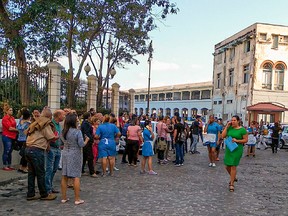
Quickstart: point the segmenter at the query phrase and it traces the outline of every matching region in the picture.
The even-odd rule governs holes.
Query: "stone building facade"
[[[288,116],[285,111],[288,106],[288,77],[287,73],[288,55],[288,26],[276,25],[260,23],[255,23],[239,32],[215,45],[214,55],[212,111],[215,116],[224,118],[222,120],[228,120],[235,114],[239,115],[246,124],[250,121],[254,120],[258,121],[262,120],[270,123],[275,121],[288,122]]]

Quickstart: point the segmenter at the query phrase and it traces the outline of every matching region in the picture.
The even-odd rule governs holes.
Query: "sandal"
[[[77,200],[79,201],[75,201],[75,205],[79,205],[84,203],[86,201],[82,200]]]
[[[61,203],[63,203],[63,204],[69,201],[69,198],[65,199],[63,199],[62,198]]]
[[[233,185],[229,183],[229,190],[230,192],[234,192],[234,185]]]

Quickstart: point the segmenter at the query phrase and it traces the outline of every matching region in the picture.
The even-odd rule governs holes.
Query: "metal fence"
[[[3,105],[6,101],[14,110],[15,115],[18,110],[22,108],[20,92],[19,73],[18,68],[14,61],[3,60],[0,55],[0,118],[4,117],[3,116]],[[49,70],[47,66],[42,67],[34,63],[28,63],[25,65],[28,76],[25,85],[28,85],[29,104],[27,108],[30,110],[37,109],[41,110],[45,106],[47,106],[48,100],[48,82]],[[83,80],[80,80],[75,95],[75,107],[71,108],[81,111],[86,109],[87,91],[87,82]],[[73,80],[71,81],[66,78],[65,74],[61,74],[61,91],[60,100],[61,108],[67,107],[67,87]]]

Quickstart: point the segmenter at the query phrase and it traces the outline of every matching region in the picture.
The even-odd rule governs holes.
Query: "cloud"
[[[174,71],[179,69],[181,67],[178,64],[174,63],[167,62],[163,62],[155,60],[153,61],[152,62],[152,66],[153,70],[158,71]]]
[[[193,69],[198,69],[203,68],[203,66],[198,64],[192,64],[188,66]]]

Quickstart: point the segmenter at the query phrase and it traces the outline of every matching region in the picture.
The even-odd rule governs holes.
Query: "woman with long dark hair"
[[[222,138],[228,137],[232,137],[232,142],[236,143],[237,144],[237,148],[235,150],[231,151],[227,147],[225,151],[224,164],[226,165],[226,169],[230,176],[229,189],[230,192],[234,192],[234,181],[238,181],[236,177],[237,170],[236,169],[239,164],[241,158],[243,153],[243,148],[245,144],[248,140],[248,135],[246,130],[244,127],[240,126],[240,120],[239,116],[236,115],[232,117],[231,121],[227,124],[222,133]]]
[[[89,142],[89,137],[86,136],[84,142],[81,130],[77,129],[77,115],[72,113],[67,115],[65,120],[62,139],[64,143],[64,147],[62,153],[62,173],[61,188],[62,198],[61,203],[65,203],[69,200],[66,195],[67,189],[68,178],[72,178],[74,187],[75,199],[74,203],[77,205],[84,203],[84,200],[80,200],[80,181],[82,166],[83,155],[82,154],[82,148]]]

